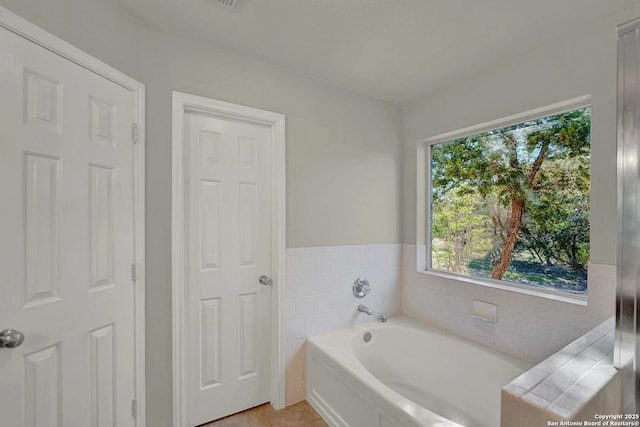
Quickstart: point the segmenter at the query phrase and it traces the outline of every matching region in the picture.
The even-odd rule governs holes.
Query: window
[[[504,284],[578,296],[587,294],[587,269],[590,251],[590,106],[583,107],[533,119],[520,120],[505,127],[495,127],[471,134],[467,131],[454,134],[445,139],[436,137],[428,142],[427,158],[429,211],[426,216],[427,269],[452,275],[475,278],[484,282]]]

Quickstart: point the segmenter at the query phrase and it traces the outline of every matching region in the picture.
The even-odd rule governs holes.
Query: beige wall
[[[581,30],[532,51],[525,52],[487,70],[479,70],[475,78],[406,104],[403,108],[403,239],[405,244],[403,256],[403,314],[435,325],[469,339],[534,362],[539,361],[614,314],[616,283],[616,101],[616,71],[617,65],[616,26],[640,15],[640,6],[623,12],[582,26]],[[416,144],[418,140],[580,96],[591,93],[592,125],[591,261],[589,272],[588,302],[585,306],[478,285],[416,272],[416,226]],[[471,309],[473,299],[495,304],[497,308],[497,323],[488,323],[472,318]]]
[[[147,325],[147,359],[148,425],[166,426],[171,412],[171,338],[167,331],[171,329],[170,270],[170,216],[171,160],[170,139],[171,89],[284,113],[287,118],[287,244],[291,247],[398,242],[400,233],[399,173],[400,151],[399,107],[343,91],[256,61],[205,48],[197,44],[164,37],[148,31],[143,38],[146,49],[142,71],[143,81],[147,86],[147,262]],[[376,191],[376,195],[365,199],[361,195]]]
[[[591,260],[596,263],[615,264],[616,240],[616,25],[640,15],[640,9],[636,7],[597,22],[585,23],[579,31],[530,51],[524,52],[489,69],[479,70],[474,78],[403,105],[403,243],[416,243],[416,144],[418,140],[544,106],[586,94],[592,94],[592,153]]]
[[[287,242],[289,247],[328,246],[415,242],[415,146],[416,140],[588,93],[592,94],[593,118],[592,261],[605,264],[615,264],[615,113],[616,73],[615,24],[640,15],[640,7],[597,23],[586,23],[582,31],[531,52],[526,52],[488,70],[479,70],[476,78],[399,107],[337,88],[269,64],[159,33],[146,27],[111,0],[0,0],[0,4],[114,67],[143,82],[147,87],[147,338],[147,424],[156,427],[171,426],[171,287],[170,282],[171,90],[177,90],[283,113],[287,116]],[[476,287],[469,291],[449,283],[429,297],[448,299],[462,307],[474,297],[485,295]],[[454,326],[461,321],[450,313],[438,320]],[[506,307],[513,300],[500,294]],[[541,310],[557,311],[543,303]],[[532,312],[529,326],[538,321]],[[509,307],[517,317],[519,307]]]
[[[399,106],[334,87],[285,69],[189,41],[161,34],[144,26],[112,0],[0,0],[1,5],[145,84],[147,89],[147,172],[146,195],[147,217],[146,313],[147,425],[156,427],[171,426],[172,417],[170,221],[171,197],[171,91],[176,90],[283,113],[287,120],[287,247],[327,246],[401,243],[400,211],[401,111]]]

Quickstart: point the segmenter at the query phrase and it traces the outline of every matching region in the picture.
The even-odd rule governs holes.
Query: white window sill
[[[565,294],[558,292],[541,288],[536,288],[509,282],[508,284],[499,283],[498,281],[493,281],[461,275],[454,273],[435,270],[422,270],[418,269],[416,272],[429,276],[444,278],[450,280],[493,288],[527,295],[576,305],[583,306],[587,306],[587,296],[573,295]]]

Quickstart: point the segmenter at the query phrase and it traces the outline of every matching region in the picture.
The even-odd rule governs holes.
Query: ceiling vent
[[[213,3],[219,6],[231,11],[238,12],[243,6],[245,4],[247,0],[214,0]]]

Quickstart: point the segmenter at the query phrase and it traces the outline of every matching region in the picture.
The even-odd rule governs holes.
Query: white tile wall
[[[416,245],[377,245],[300,248],[287,248],[287,286],[285,299],[286,369],[286,404],[290,405],[304,399],[306,386],[306,338],[319,334],[374,320],[381,314],[389,316],[400,314],[431,324],[453,333],[535,363],[552,354],[577,335],[584,333],[614,313],[615,283],[615,266],[591,264],[589,272],[589,303],[587,307],[471,284],[466,284],[416,273]],[[559,419],[575,406],[575,398],[607,382],[606,388],[611,390],[610,367],[602,362],[614,343],[608,335],[601,336],[585,350],[581,346],[594,337],[592,332],[580,338],[525,374],[519,383],[513,383],[506,388],[519,403],[525,394],[534,407],[519,406],[522,410],[503,408],[511,418],[516,416],[527,425],[535,425],[535,419]],[[497,323],[488,323],[472,317],[473,299],[483,300],[498,307]],[[371,293],[361,300],[354,297],[350,288],[358,276],[365,276],[371,283]],[[375,311],[372,317],[356,311],[361,302]],[[582,348],[581,359],[574,358],[576,348]],[[542,414],[533,410],[540,406],[547,408]],[[607,392],[602,399],[616,400]],[[551,375],[563,367],[563,375]]]
[[[382,314],[389,316],[398,315],[401,310],[401,244],[373,245],[300,248],[287,248],[287,287],[285,297],[286,382],[286,404],[290,405],[305,399],[306,345],[306,338],[315,335],[375,320]],[[370,281],[371,293],[362,299],[355,298],[352,293],[352,284],[360,275],[366,277]],[[357,306],[361,303],[373,309],[373,316],[368,316],[357,311]]]
[[[615,313],[616,276],[615,266],[596,264],[589,265],[588,305],[580,305],[449,279],[416,272],[416,245],[404,244],[402,257],[403,295],[402,312],[405,316],[428,323],[447,331],[531,362],[537,363],[560,349],[568,342],[585,333]],[[497,305],[497,323],[489,323],[472,317],[473,299]],[[561,355],[557,355],[556,363],[563,363]]]

